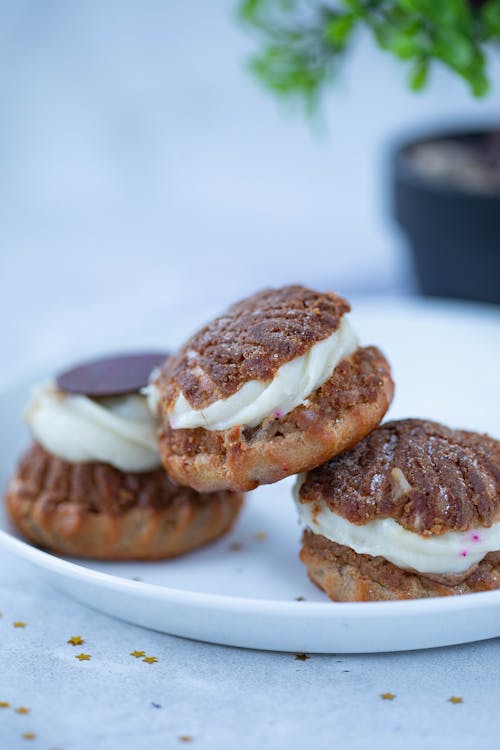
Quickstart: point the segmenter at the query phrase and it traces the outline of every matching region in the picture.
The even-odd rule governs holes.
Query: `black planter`
[[[411,141],[399,146],[394,155],[393,198],[396,219],[407,235],[414,255],[416,270],[421,292],[426,295],[500,303],[500,193],[472,190],[425,175],[417,169],[411,155],[417,145],[441,140],[454,141],[480,146],[481,140],[491,137],[491,130],[463,133],[441,133]]]

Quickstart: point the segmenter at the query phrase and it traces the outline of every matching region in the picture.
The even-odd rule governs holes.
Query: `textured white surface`
[[[79,605],[49,589],[6,554],[0,553],[1,651],[0,699],[32,709],[27,717],[0,708],[0,740],[4,750],[23,750],[27,747],[68,750],[139,750],[159,750],[184,746],[177,739],[180,734],[193,736],[192,749],[273,750],[306,747],[316,750],[331,750],[332,744],[348,749],[419,750],[436,747],[440,750],[496,750],[500,731],[498,666],[500,640],[451,648],[409,653],[353,656],[315,655],[305,662],[296,661],[293,655],[250,651],[213,646],[154,633],[114,620]],[[135,648],[157,656],[158,663],[149,665],[128,655]],[[69,636],[80,634],[87,641],[82,648],[66,645]],[[38,740],[30,744],[19,737],[25,731],[37,732]],[[81,663],[74,658],[81,649],[93,656],[91,661]],[[13,629],[12,622],[22,618],[27,624],[26,629]],[[447,701],[450,696],[463,696],[463,704],[453,705]],[[393,701],[382,701],[379,694],[389,692],[397,695]]]

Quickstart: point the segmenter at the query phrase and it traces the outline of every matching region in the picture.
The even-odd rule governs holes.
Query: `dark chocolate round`
[[[149,352],[137,354],[126,354],[116,355],[83,363],[58,375],[55,380],[58,388],[66,392],[95,397],[117,396],[137,392],[147,384],[152,370],[163,362],[169,355],[164,352]]]

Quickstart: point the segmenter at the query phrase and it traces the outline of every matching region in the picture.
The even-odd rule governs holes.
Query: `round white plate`
[[[38,574],[75,599],[127,621],[172,634],[227,645],[273,650],[307,652],[371,652],[426,648],[500,636],[500,591],[416,601],[332,604],[309,582],[297,557],[300,535],[290,494],[292,479],[249,493],[244,512],[230,535],[217,543],[178,560],[152,563],[107,563],[75,561],[56,557],[23,542],[0,510],[0,544],[31,563]],[[452,425],[498,434],[498,383],[500,368],[500,320],[498,310],[447,303],[385,301],[358,305],[353,317],[363,342],[376,342],[385,350],[393,364],[397,393],[390,417],[416,416],[431,417]],[[3,488],[21,452],[30,440],[20,418],[32,379],[0,392],[0,483]]]

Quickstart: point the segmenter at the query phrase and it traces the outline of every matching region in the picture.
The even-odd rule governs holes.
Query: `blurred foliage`
[[[379,47],[405,62],[409,69],[409,86],[418,91],[425,86],[431,66],[438,60],[465,80],[474,95],[483,96],[489,87],[485,57],[485,45],[492,40],[500,38],[500,0],[369,0],[339,0],[335,4],[317,0],[243,0],[239,7],[239,16],[258,33],[262,47],[251,60],[251,65],[258,78],[276,94],[301,97],[311,108],[316,104],[323,90],[337,71],[356,32],[363,27],[369,31]]]

